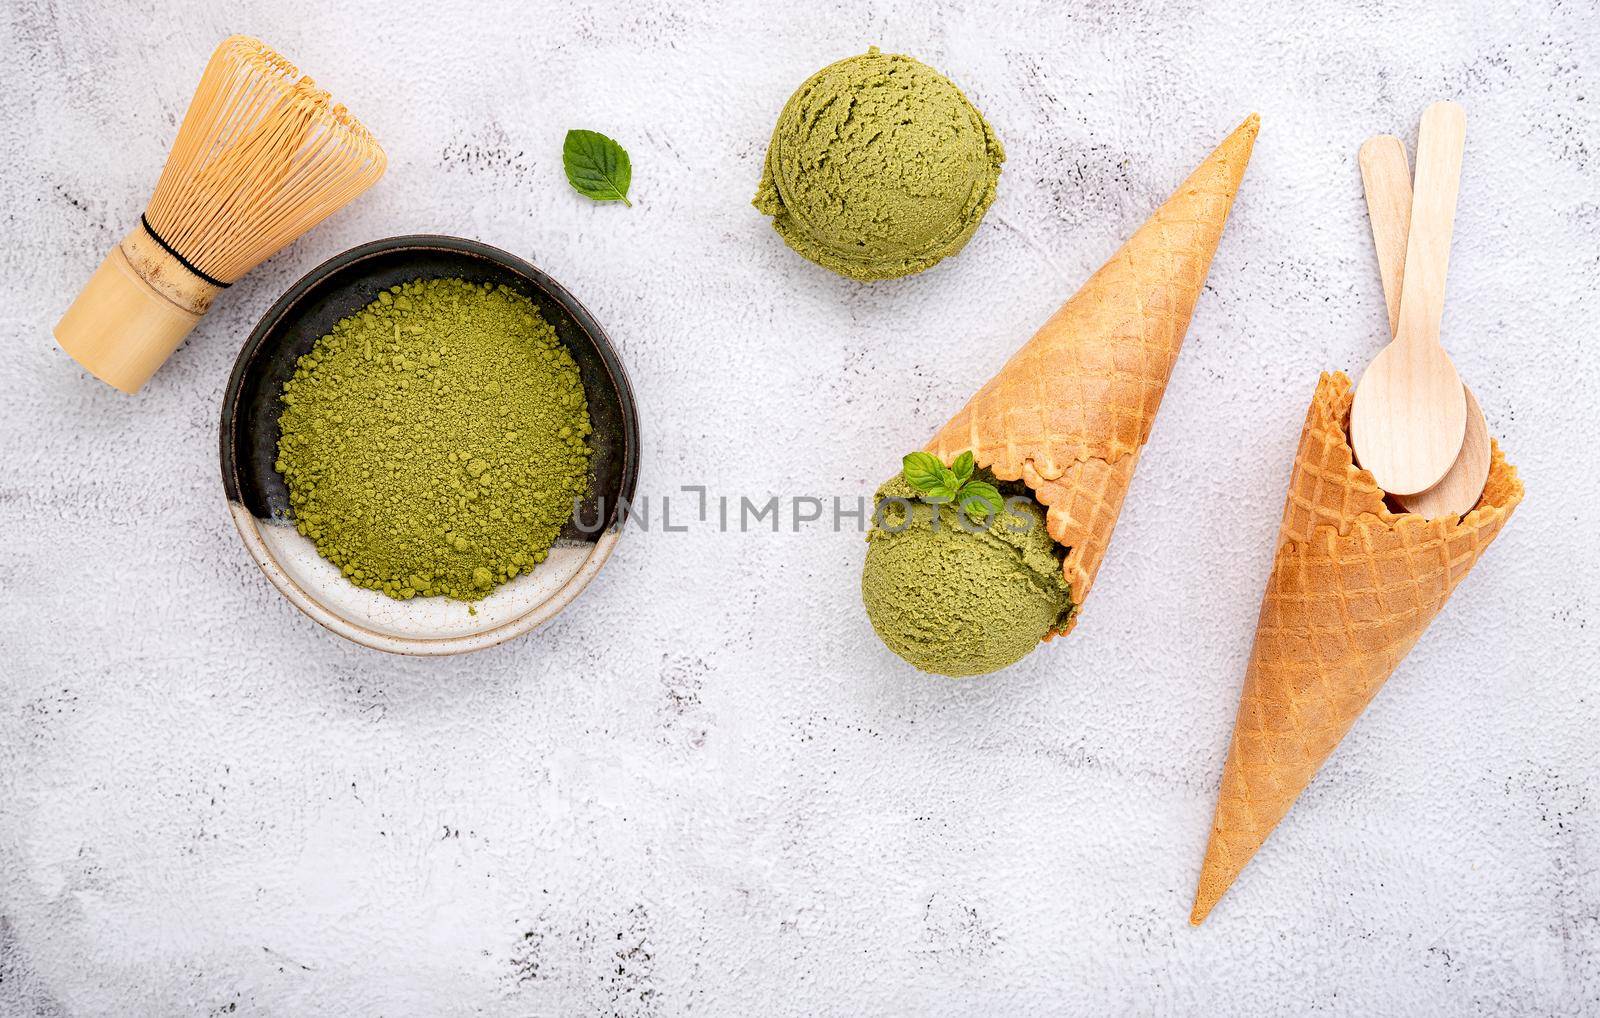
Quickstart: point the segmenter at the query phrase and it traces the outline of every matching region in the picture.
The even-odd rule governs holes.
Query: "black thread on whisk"
[[[146,231],[165,251],[176,259],[181,265],[199,278],[211,285],[220,288],[229,288],[232,284],[217,279],[204,272],[187,259],[169,243],[153,228],[146,215],[141,213],[141,223]]]

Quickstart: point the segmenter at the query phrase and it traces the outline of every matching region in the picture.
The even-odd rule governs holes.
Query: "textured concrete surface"
[[[1487,6],[1471,19],[1424,5],[1365,4],[1316,18],[1287,3],[1034,5],[1006,11],[957,0],[821,5],[377,3],[10,1],[0,39],[4,302],[0,343],[0,1015],[532,1015],[1118,1013],[1592,1014],[1600,1010],[1600,807],[1594,322],[1600,313],[1600,18],[1583,2]],[[461,233],[526,254],[571,286],[610,329],[631,368],[648,429],[641,493],[868,495],[1121,240],[1226,130],[1254,108],[1264,120],[1256,155],[1100,581],[1075,636],[986,681],[934,682],[897,663],[873,638],[854,595],[864,546],[855,533],[635,533],[574,608],[538,634],[464,660],[399,661],[341,643],[292,611],[248,561],[222,505],[214,438],[221,388],[242,335],[279,292],[322,259],[363,240],[416,230]],[[1319,369],[1358,369],[1378,346],[1384,319],[1353,155],[1368,133],[1413,133],[1422,106],[1445,95],[1468,107],[1469,143],[1445,327],[1450,347],[1530,487],[1523,509],[1203,930],[1185,925],[1296,432]],[[73,291],[141,210],[209,48],[230,31],[255,32],[286,50],[374,126],[393,162],[376,191],[237,285],[142,396],[125,398],[84,377],[47,338]],[[999,201],[966,253],[917,278],[867,288],[830,277],[790,253],[749,205],[771,121],[790,90],[818,66],[872,43],[925,57],[969,90],[1008,147]],[[613,133],[633,151],[636,208],[595,207],[566,190],[556,154],[572,125]]]

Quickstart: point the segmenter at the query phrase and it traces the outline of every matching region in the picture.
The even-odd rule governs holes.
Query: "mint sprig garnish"
[[[948,468],[931,453],[917,451],[903,457],[903,476],[910,485],[922,494],[923,500],[937,505],[955,503],[973,520],[988,518],[1003,508],[1005,501],[993,484],[973,479],[975,464],[971,450],[961,453]]]
[[[613,139],[597,132],[586,130],[569,130],[565,137],[562,155],[564,169],[570,185],[578,192],[596,201],[620,201],[631,208],[627,193],[631,183],[631,162],[627,151]]]

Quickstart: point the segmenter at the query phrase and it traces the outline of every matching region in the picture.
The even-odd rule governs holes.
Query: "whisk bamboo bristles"
[[[385,155],[364,127],[284,58],[256,39],[233,35],[217,48],[204,72],[142,222],[109,255],[55,329],[60,345],[99,378],[125,391],[135,392],[193,328],[219,291],[356,197],[384,173]]]

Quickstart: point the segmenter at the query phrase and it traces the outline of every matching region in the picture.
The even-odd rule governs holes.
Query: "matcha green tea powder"
[[[286,480],[296,528],[353,583],[400,599],[439,595],[471,602],[542,561],[588,485],[591,423],[577,365],[532,302],[512,289],[438,278],[395,286],[319,339],[284,387],[277,469]]]

